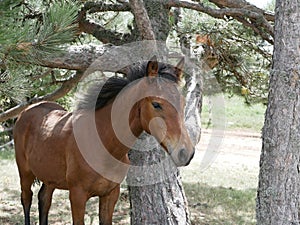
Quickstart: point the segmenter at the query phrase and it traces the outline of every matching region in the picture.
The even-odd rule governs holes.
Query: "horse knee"
[[[21,195],[21,202],[24,208],[30,208],[31,205],[33,192],[30,190],[22,190]]]

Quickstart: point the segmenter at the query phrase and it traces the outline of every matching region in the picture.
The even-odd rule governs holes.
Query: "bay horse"
[[[88,93],[78,108],[77,112],[68,112],[61,106],[53,102],[42,102],[31,105],[21,113],[15,124],[14,131],[15,153],[21,184],[21,200],[25,217],[25,225],[30,225],[30,210],[32,199],[31,187],[36,179],[43,182],[38,194],[39,223],[43,225],[48,224],[48,213],[51,205],[53,190],[58,189],[69,190],[73,224],[80,225],[84,224],[85,205],[88,199],[94,196],[99,196],[99,218],[100,224],[107,225],[112,224],[112,216],[120,191],[120,183],[128,171],[123,165],[129,165],[127,153],[136,140],[143,131],[153,135],[170,155],[176,166],[187,166],[194,155],[194,147],[190,139],[184,124],[184,97],[178,92],[173,92],[181,76],[184,63],[183,59],[175,66],[158,62],[155,56],[148,61],[139,66],[132,66],[126,78],[111,77],[107,80],[98,95],[96,105],[90,106]],[[87,144],[94,141],[89,136],[89,126],[85,126],[86,116],[92,112],[97,133],[105,149],[97,149],[110,154],[113,159],[124,164],[120,165],[106,162],[109,158],[104,154],[104,159],[95,156],[95,163],[101,165],[104,173],[108,171],[118,177],[117,181],[98,172],[85,159],[84,154],[91,149],[81,149],[74,133],[74,126],[79,126],[80,135]],[[111,115],[117,96],[121,96],[118,105],[120,113],[115,124],[126,121],[135,139],[128,136],[128,130],[114,127]],[[129,110],[129,116],[123,115],[122,110],[129,106],[127,101],[134,96],[142,96],[146,93],[151,93],[146,97],[138,100]],[[130,143],[123,144],[116,135],[116,128],[125,141],[127,136]],[[163,95],[171,98],[176,102],[170,103]]]

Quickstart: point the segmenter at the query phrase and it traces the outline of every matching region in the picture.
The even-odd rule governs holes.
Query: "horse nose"
[[[192,159],[194,155],[194,150],[193,153],[190,155],[189,155],[187,150],[185,149],[181,149],[178,154],[178,159],[181,165],[187,166],[190,162]]]

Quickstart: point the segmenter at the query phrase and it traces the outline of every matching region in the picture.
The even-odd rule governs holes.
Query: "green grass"
[[[230,97],[226,96],[216,95],[218,96],[204,97],[201,118],[203,128],[214,128],[234,130],[235,129],[240,129],[258,132],[260,132],[263,126],[264,120],[264,116],[266,108],[263,104],[257,104],[247,105],[242,97],[234,96]],[[209,111],[210,106],[213,111],[210,115]],[[212,123],[209,122],[209,118],[212,118]]]
[[[0,150],[0,160],[11,160],[15,159],[15,157],[14,150],[12,149],[6,148],[2,150]]]
[[[241,190],[236,190],[231,188],[217,187],[212,187],[208,185],[199,183],[196,184],[186,183],[184,185],[185,192],[189,203],[189,208],[191,215],[192,224],[204,224],[211,225],[209,224],[220,225],[246,225],[256,224],[255,215],[255,201],[256,191],[255,189]]]

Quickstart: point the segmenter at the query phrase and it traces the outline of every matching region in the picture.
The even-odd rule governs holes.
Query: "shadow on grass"
[[[0,224],[3,225],[7,225],[24,224],[23,219],[23,211],[21,205],[20,196],[20,192],[6,188],[3,190],[1,190],[1,195],[0,216]]]
[[[248,225],[255,224],[255,200],[256,190],[252,189],[248,190],[237,190],[230,188],[216,187],[212,187],[208,185],[197,183],[184,183],[184,188],[189,205],[189,209],[191,214],[192,225],[197,225],[201,224],[208,225],[241,225],[246,224]],[[23,212],[20,200],[20,191],[8,189],[3,189],[0,210],[0,225],[7,225],[24,224]],[[67,191],[56,190],[54,193],[52,204],[49,214],[49,224],[62,225],[71,224],[71,210]],[[130,210],[127,190],[123,190],[116,206],[113,219],[115,224],[121,225],[130,224]],[[99,224],[98,213],[98,198],[91,198],[87,203],[85,219],[86,224]],[[31,224],[38,224],[37,195],[40,186],[36,185],[33,188],[34,194],[31,212]]]
[[[241,225],[248,224],[246,225],[256,224],[255,215],[255,205],[256,191],[255,189],[243,190],[237,190],[230,188],[216,187],[212,187],[208,185],[204,184],[196,183],[184,183],[184,187],[187,199],[189,204],[189,208],[191,215],[192,224],[195,225],[201,224],[210,225],[230,225],[234,224],[237,225]]]
[[[19,225],[24,224],[24,218],[23,211],[20,199],[20,191],[4,188],[1,193],[0,216],[0,225]],[[53,197],[52,204],[49,213],[49,224],[61,225],[72,224],[71,213],[71,209],[69,200],[68,195],[68,191],[55,190]],[[120,196],[120,198],[116,206],[114,214],[114,224],[129,224],[129,204],[128,195],[127,191],[123,191]],[[89,199],[86,206],[85,224],[99,224],[98,209],[99,201],[97,197]],[[32,189],[34,193],[33,198],[30,214],[31,218],[31,224],[38,224],[38,206],[37,195],[40,185],[34,185]]]

